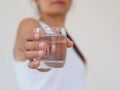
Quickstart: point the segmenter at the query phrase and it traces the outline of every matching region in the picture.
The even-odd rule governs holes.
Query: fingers
[[[40,33],[39,32],[37,33],[27,34],[24,36],[25,40],[30,41],[34,40],[38,40],[40,37]]]
[[[29,65],[28,63],[29,68],[34,69],[36,69],[40,64],[40,59],[44,57],[45,53],[44,50],[46,47],[47,46],[45,42],[41,42],[39,41],[40,37],[40,33],[36,33],[32,34],[27,34],[25,37],[25,42],[23,46],[24,48],[24,53],[25,57],[29,60]],[[36,58],[39,60],[34,60]]]
[[[73,42],[69,39],[67,39],[67,47],[69,48],[73,46]]]
[[[46,43],[41,41],[42,42],[38,41],[31,41],[33,42],[26,41],[24,44],[24,49],[27,50],[44,50],[47,46],[47,44]]]
[[[45,54],[44,50],[39,50],[37,51],[25,51],[24,54],[25,52],[25,57],[30,60],[33,60],[35,58],[39,58],[39,59],[43,58]]]
[[[30,67],[28,68],[35,69],[40,65],[40,61],[38,60],[31,60],[28,65]]]

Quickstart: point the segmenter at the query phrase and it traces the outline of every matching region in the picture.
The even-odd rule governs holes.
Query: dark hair
[[[85,64],[86,64],[86,60],[84,56],[74,41],[74,46],[73,44],[73,46],[75,50],[83,62]],[[67,36],[70,40],[75,41],[71,38],[71,37],[67,31]]]

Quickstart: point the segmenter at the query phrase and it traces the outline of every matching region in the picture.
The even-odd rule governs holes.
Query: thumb
[[[69,39],[67,39],[67,46],[68,48],[73,47],[73,41],[72,41]]]

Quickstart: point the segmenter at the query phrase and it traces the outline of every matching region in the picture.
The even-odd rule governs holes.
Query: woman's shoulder
[[[33,18],[25,18],[23,19],[22,19],[20,23],[25,23],[23,24],[30,23],[38,23],[38,20]]]
[[[33,18],[26,18],[22,20],[21,20],[18,27],[18,32],[21,32],[19,33],[24,32],[24,33],[27,32],[25,33],[29,32],[33,32],[34,28],[39,27],[40,27],[39,21]]]
[[[19,24],[19,28],[32,28],[35,27],[33,28],[40,26],[39,22],[37,22],[39,21],[33,18],[26,18],[22,20],[21,20]]]

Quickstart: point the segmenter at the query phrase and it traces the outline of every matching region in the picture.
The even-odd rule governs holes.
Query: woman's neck
[[[61,26],[64,27],[65,21],[65,16],[64,15],[62,16],[52,16],[48,15],[50,16],[46,15],[42,15],[41,17],[41,21],[45,22],[46,24],[52,27],[57,27]]]

